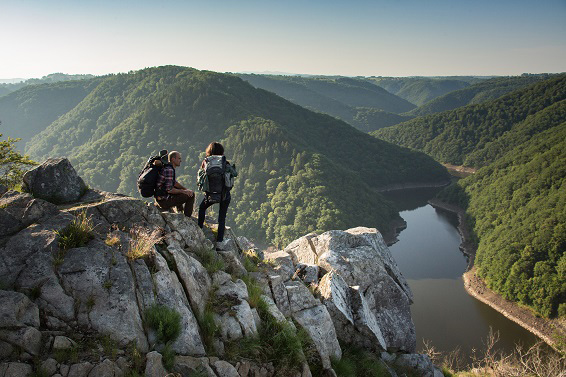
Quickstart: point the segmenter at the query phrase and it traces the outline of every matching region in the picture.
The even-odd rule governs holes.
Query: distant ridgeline
[[[393,205],[379,194],[378,190],[390,186],[438,184],[448,179],[445,169],[426,155],[373,138],[332,117],[312,112],[264,90],[257,89],[236,76],[165,65],[126,74],[111,75],[69,85],[66,90],[59,84],[30,87],[0,98],[0,118],[4,135],[24,138],[26,152],[39,161],[49,156],[68,156],[87,183],[109,191],[137,195],[135,183],[139,170],[149,155],[163,148],[179,150],[183,155],[183,164],[178,170],[177,179],[195,190],[196,172],[205,148],[211,141],[218,140],[225,145],[228,158],[235,163],[240,173],[235,186],[229,216],[240,230],[250,236],[282,245],[305,233],[363,225],[386,231],[399,216]],[[59,98],[62,114],[53,120],[49,103]],[[39,105],[30,109],[25,104],[32,99]],[[79,91],[77,96],[60,93],[64,91]],[[30,140],[30,127],[38,134]],[[30,118],[37,119],[37,123],[28,122]]]
[[[475,261],[479,273],[491,288],[501,293],[507,298],[529,306],[545,317],[566,316],[566,74],[562,74],[505,95],[496,100],[420,118],[389,128],[377,131],[374,136],[405,146],[426,152],[439,161],[482,168],[477,173],[462,180],[441,192],[440,198],[466,208],[470,222],[474,229],[478,248]]]
[[[72,75],[60,73],[55,73],[39,78],[35,78],[31,79],[23,80],[19,82],[7,83],[0,83],[0,97],[4,95],[8,94],[22,88],[31,85],[36,85],[46,83],[52,83],[65,81],[69,81],[89,79],[96,77],[92,75],[82,74]]]
[[[282,76],[247,74],[237,75],[254,86],[274,93],[292,102],[311,110],[328,114],[345,121],[360,130],[366,132],[393,125],[411,119],[411,116],[398,115],[413,109],[415,105],[362,78],[336,77],[322,76],[318,77]]]

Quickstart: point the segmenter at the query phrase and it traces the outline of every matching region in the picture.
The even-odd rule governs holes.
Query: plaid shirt
[[[175,182],[175,169],[170,165],[166,165],[161,171],[158,176],[157,183],[157,188],[163,190],[168,193],[174,186]]]

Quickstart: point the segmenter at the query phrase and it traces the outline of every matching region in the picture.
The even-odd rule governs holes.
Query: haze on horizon
[[[526,0],[478,1],[473,2],[448,0],[425,2],[410,0],[398,1],[368,0],[290,1],[284,2],[249,0],[236,1],[222,0],[214,2],[173,0],[161,3],[145,0],[95,1],[77,2],[69,0],[0,0],[2,15],[0,24],[1,46],[0,79],[41,77],[54,72],[73,74],[108,74],[172,64],[222,72],[278,72],[306,74],[380,76],[516,75],[524,73],[565,72],[566,65],[566,0],[552,0],[540,2]]]

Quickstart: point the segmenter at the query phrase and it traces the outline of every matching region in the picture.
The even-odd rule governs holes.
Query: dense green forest
[[[441,199],[464,208],[473,231],[477,248],[475,263],[479,274],[491,288],[508,298],[532,308],[544,317],[566,316],[566,74],[561,74],[536,83],[492,101],[418,118],[374,133],[378,137],[425,152],[439,161],[482,168],[474,174],[443,190],[439,195]]]
[[[256,87],[270,91],[288,100],[311,110],[328,114],[345,121],[360,130],[366,132],[389,126],[411,119],[411,116],[403,116],[397,114],[413,109],[414,105],[361,78],[333,77],[324,76],[320,77],[285,76],[245,74],[238,75]]]
[[[454,91],[448,91],[443,95],[422,104],[417,108],[410,111],[407,115],[417,116],[421,116],[433,114],[454,109],[468,105],[477,104],[497,99],[508,93],[547,79],[552,75],[544,74],[539,75],[527,75],[511,77],[499,77],[488,80],[483,80],[478,82],[473,85]]]
[[[511,130],[529,117],[562,100],[566,99],[566,73],[508,94],[496,100],[487,102],[477,105],[471,105],[442,113],[416,118],[407,122],[375,131],[372,135],[396,144],[425,152],[439,161],[458,165],[481,166],[491,163],[493,158],[487,151],[499,137]],[[479,152],[487,147],[486,153]]]
[[[24,142],[18,144],[19,151],[23,151],[26,142],[43,130],[58,118],[69,111],[85,98],[88,93],[96,87],[101,79],[90,79],[92,80],[65,81],[49,84],[30,85],[0,98],[0,119],[2,123],[1,130],[4,134],[16,138],[21,138]]]
[[[64,81],[73,81],[77,80],[90,79],[96,76],[83,74],[72,75],[60,73],[54,73],[40,78],[35,78],[24,80],[20,82],[12,83],[0,83],[0,97],[30,85],[37,85],[45,83],[52,83]]]
[[[441,199],[458,204],[466,209],[477,239],[477,252],[475,261],[479,275],[485,279],[489,287],[501,293],[507,298],[527,305],[545,317],[566,316],[566,116],[566,100],[560,103],[561,122],[552,122],[553,126],[539,128],[540,122],[544,122],[550,114],[532,119],[523,125],[523,130],[506,141],[516,143],[492,164],[441,192]],[[531,137],[525,137],[529,132],[533,133]]]
[[[134,195],[137,175],[146,158],[162,148],[179,150],[183,155],[183,164],[178,170],[178,180],[192,189],[196,188],[196,172],[207,144],[215,140],[225,143],[227,156],[237,167],[240,173],[235,185],[229,216],[242,233],[259,240],[267,240],[280,246],[309,231],[318,231],[364,225],[384,230],[399,219],[397,211],[378,191],[391,185],[438,183],[448,180],[445,169],[426,155],[373,138],[330,116],[309,111],[267,91],[255,88],[237,76],[196,70],[183,67],[167,66],[93,79],[95,87],[69,111],[55,120],[27,144],[26,152],[39,161],[49,156],[67,155],[83,178],[93,187]]]
[[[441,77],[437,78],[431,77],[370,77],[368,80],[385,89],[389,92],[406,100],[417,106],[421,106],[430,101],[447,93],[467,87],[472,83],[479,81],[479,79],[468,77],[459,77],[451,78]]]

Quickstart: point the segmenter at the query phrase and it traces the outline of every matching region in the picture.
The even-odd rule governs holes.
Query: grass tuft
[[[59,237],[59,248],[63,253],[70,249],[85,246],[92,237],[93,226],[91,217],[87,217],[86,211],[81,211],[67,227],[60,231],[56,231],[56,233]]]
[[[130,239],[128,251],[126,255],[131,260],[144,258],[151,255],[154,251],[154,246],[163,240],[162,231],[158,229],[151,231],[141,227],[133,227],[130,231]]]
[[[162,305],[154,304],[144,312],[147,325],[157,332],[157,341],[164,344],[174,341],[181,333],[181,315],[175,310]]]
[[[343,354],[340,360],[332,359],[332,366],[338,377],[354,377],[358,376],[377,377],[389,377],[390,374],[383,362],[378,356],[368,351],[355,347],[350,346],[348,347],[343,347]]]
[[[166,344],[162,351],[162,358],[163,366],[164,366],[166,370],[170,371],[173,369],[174,365],[175,357],[176,355],[169,343],[167,344]]]
[[[220,270],[225,270],[225,264],[221,256],[214,250],[203,247],[195,249],[195,253],[201,263],[205,268],[209,274],[213,275],[212,274]]]

